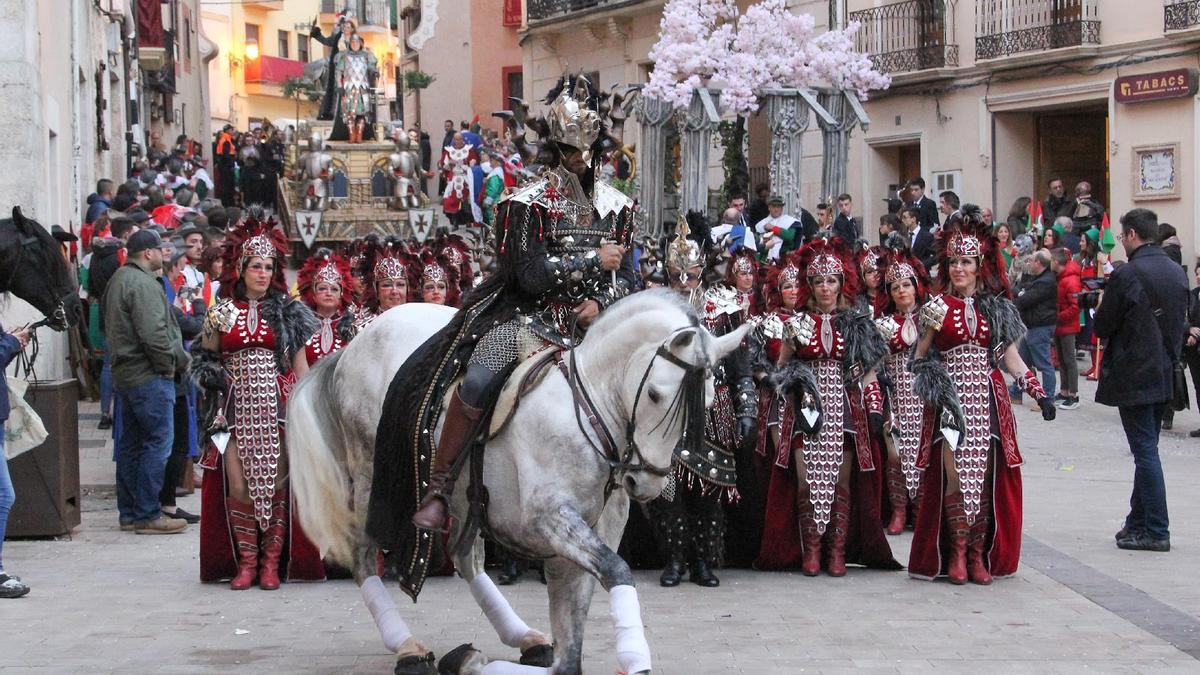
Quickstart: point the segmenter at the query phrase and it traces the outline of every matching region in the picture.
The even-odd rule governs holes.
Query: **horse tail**
[[[354,544],[361,535],[357,530],[351,495],[351,481],[346,463],[347,431],[334,408],[340,402],[333,392],[335,369],[341,351],[322,360],[294,388],[287,404],[287,441],[292,487],[303,529],[315,545],[330,558],[352,567]]]

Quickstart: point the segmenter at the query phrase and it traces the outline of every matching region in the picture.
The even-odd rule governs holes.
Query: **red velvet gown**
[[[973,524],[981,515],[992,523],[985,545],[985,560],[993,577],[1012,575],[1017,570],[1020,554],[1022,519],[1022,484],[1019,466],[1023,463],[1017,444],[1015,424],[1006,383],[998,367],[992,362],[990,350],[990,328],[983,314],[976,309],[973,302],[947,294],[942,297],[949,309],[934,342],[959,395],[966,426],[953,455],[963,491],[968,523]],[[949,537],[944,534],[943,504],[945,479],[942,457],[944,440],[937,421],[941,411],[926,405],[916,466],[922,473],[921,495],[908,567],[911,576],[930,579],[947,573]]]
[[[888,414],[893,426],[892,441],[895,445],[908,498],[915,508],[922,473],[915,467],[920,444],[922,423],[924,416],[924,404],[914,391],[914,374],[907,369],[912,348],[920,336],[918,308],[911,313],[896,312],[888,315],[895,325],[891,335],[887,339],[889,352],[881,369],[886,374],[890,385],[887,391]]]
[[[851,509],[846,538],[845,561],[883,569],[898,569],[880,523],[880,501],[884,465],[879,445],[870,438],[862,390],[858,382],[845,382],[843,377],[846,346],[836,324],[836,315],[810,313],[816,323],[815,336],[810,345],[793,344],[795,358],[805,361],[817,378],[824,420],[820,431],[814,436],[808,436],[795,429],[789,403],[783,403],[782,438],[770,468],[763,539],[755,567],[764,570],[799,568],[804,549],[797,510],[798,478],[792,463],[794,451],[799,450],[806,465],[806,477],[819,533],[824,533],[829,521],[838,475],[844,452],[849,450],[852,463],[849,484]]]
[[[281,412],[296,380],[294,371],[281,376],[276,362],[274,333],[267,321],[247,301],[235,301],[239,313],[233,328],[220,338],[222,360],[231,383],[225,414],[232,437],[227,450],[237,444],[260,529],[265,529],[265,521],[269,516],[279,458],[285,450],[283,430],[280,424]],[[200,551],[200,573],[202,583],[231,579],[237,572],[234,541],[227,517],[223,457],[218,455],[216,468],[205,472],[202,487],[202,509]],[[289,506],[288,535],[281,560],[280,576],[287,580],[324,580],[325,572],[318,550],[304,534],[293,498]]]

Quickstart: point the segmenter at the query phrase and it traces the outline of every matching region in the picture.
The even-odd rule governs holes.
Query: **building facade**
[[[206,33],[216,45],[219,55],[211,62],[209,71],[212,90],[210,115],[215,129],[227,124],[243,130],[268,122],[284,128],[298,119],[308,119],[316,116],[320,104],[306,95],[290,97],[284,95],[284,83],[291,78],[314,77],[319,73],[321,60],[328,57],[329,48],[310,38],[310,30],[314,19],[327,36],[332,32],[339,12],[349,9],[365,42],[365,48],[375,53],[380,74],[377,86],[383,94],[377,109],[377,119],[385,124],[397,115],[391,103],[396,100],[399,45],[397,0],[270,0],[257,2],[203,4],[203,22]]]
[[[852,141],[850,183],[864,196],[870,222],[883,212],[882,198],[894,192],[893,187],[918,174],[924,177],[931,193],[952,188],[966,200],[991,207],[1002,221],[1017,197],[1045,198],[1048,179],[1062,178],[1069,194],[1078,181],[1090,182],[1093,194],[1115,218],[1134,207],[1148,207],[1179,230],[1186,260],[1195,256],[1199,202],[1193,193],[1199,158],[1195,150],[1200,114],[1196,93],[1195,49],[1200,39],[1200,17],[1195,3],[1174,0],[1134,3],[1117,0],[1072,0],[1050,3],[1027,0],[991,0],[975,3],[923,0],[886,4],[850,0],[846,17],[863,23],[858,45],[894,76],[892,88],[865,104],[874,124]]]

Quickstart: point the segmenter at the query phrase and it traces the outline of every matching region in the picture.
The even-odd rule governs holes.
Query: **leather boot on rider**
[[[419,509],[413,516],[412,521],[419,529],[440,532],[448,532],[449,498],[453,490],[458,466],[457,460],[465,448],[469,447],[474,441],[485,410],[466,402],[479,400],[469,392],[464,397],[464,392],[472,383],[474,372],[468,372],[462,387],[453,394],[449,403],[434,459],[427,490]]]

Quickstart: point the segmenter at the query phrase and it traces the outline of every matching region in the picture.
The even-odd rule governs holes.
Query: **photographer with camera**
[[[1161,420],[1173,393],[1173,374],[1184,338],[1188,300],[1187,281],[1182,269],[1171,260],[1157,243],[1158,225],[1156,213],[1141,208],[1128,211],[1120,220],[1120,239],[1129,260],[1111,274],[1095,317],[1095,334],[1107,340],[1096,397],[1098,403],[1117,407],[1135,464],[1134,483],[1126,525],[1116,534],[1117,546],[1127,550],[1170,551],[1166,491],[1158,450]]]

